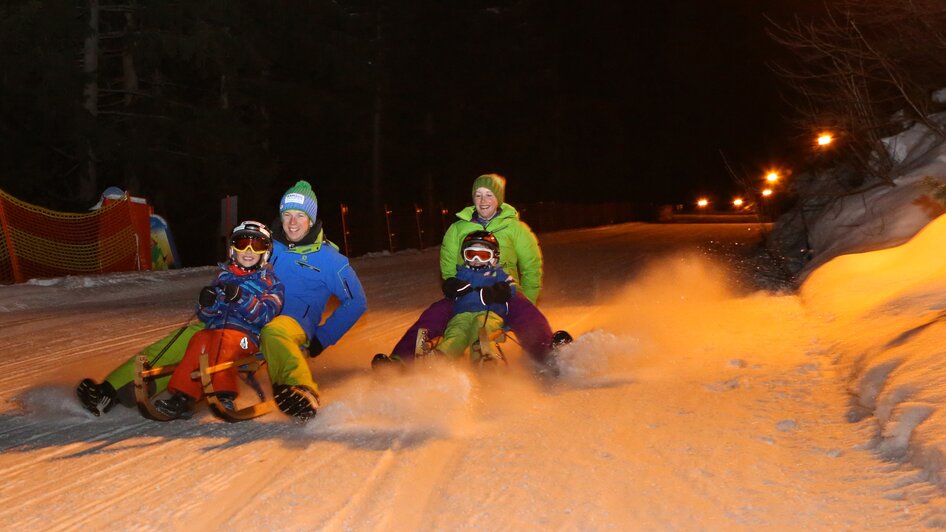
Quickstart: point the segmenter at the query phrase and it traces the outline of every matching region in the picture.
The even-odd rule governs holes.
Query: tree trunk
[[[372,157],[371,180],[371,203],[373,214],[372,218],[375,222],[373,230],[375,237],[375,249],[383,249],[384,243],[389,235],[386,234],[386,225],[382,223],[382,215],[384,211],[383,186],[382,143],[383,110],[383,39],[381,10],[379,6],[376,12],[377,59],[375,64],[374,89],[374,105],[372,121]]]
[[[126,92],[124,99],[124,105],[128,106],[133,103],[135,96],[139,89],[139,85],[132,50],[137,29],[137,25],[134,15],[134,11],[125,12],[126,28],[126,38],[122,53],[123,85]],[[137,9],[137,1],[132,1],[131,6],[132,11]]]
[[[429,234],[433,233],[430,229],[435,226],[434,223],[439,215],[439,208],[436,203],[435,175],[434,162],[439,160],[434,152],[435,140],[435,130],[433,113],[428,106],[425,119],[425,135],[427,148],[426,152],[425,191],[425,200],[424,204],[426,210],[427,230]]]
[[[86,157],[86,161],[80,174],[79,193],[79,200],[85,202],[92,202],[96,196],[97,186],[96,179],[97,175],[95,151],[92,141],[92,135],[98,113],[98,86],[97,82],[99,47],[99,9],[98,0],[89,0],[89,30],[84,42],[83,71],[85,75],[84,100],[84,108],[88,114],[86,120],[89,125],[85,129],[85,137],[82,142]]]
[[[122,81],[125,94],[123,100],[123,106],[128,107],[134,103],[139,91],[139,84],[135,64],[135,59],[133,51],[137,33],[137,23],[135,16],[138,5],[137,0],[132,0],[129,11],[125,13],[125,32],[124,45],[122,51]],[[132,194],[142,195],[143,193],[136,165],[130,160],[126,159],[123,165],[124,181],[125,190]]]
[[[229,109],[229,100],[227,84],[226,75],[221,75],[220,78],[219,98],[220,102],[220,108],[224,110]]]

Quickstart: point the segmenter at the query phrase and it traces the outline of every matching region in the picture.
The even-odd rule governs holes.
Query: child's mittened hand
[[[216,302],[217,296],[217,292],[214,287],[210,286],[206,286],[201,289],[198,299],[198,302],[201,307],[208,307],[212,305]]]
[[[511,297],[512,292],[509,283],[503,282],[482,288],[482,296],[483,302],[487,304],[506,303]]]
[[[233,284],[226,284],[223,286],[224,294],[224,298],[226,302],[231,303],[235,302],[239,299],[241,294],[241,290],[240,286]]]
[[[446,298],[453,300],[473,290],[471,285],[455,277],[452,277],[444,280],[442,287],[443,292]]]

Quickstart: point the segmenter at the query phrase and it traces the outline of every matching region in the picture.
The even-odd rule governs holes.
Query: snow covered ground
[[[240,424],[225,424],[203,412],[191,420],[160,424],[121,406],[102,419],[86,414],[72,397],[72,387],[84,376],[100,377],[143,346],[180,326],[188,317],[196,292],[212,275],[210,268],[58,280],[0,288],[0,520],[7,529],[202,529],[448,530],[859,529],[945,527],[946,364],[942,355],[946,329],[946,262],[941,251],[946,222],[939,218],[911,242],[895,249],[842,257],[814,271],[799,294],[761,292],[717,264],[710,250],[741,248],[759,239],[758,224],[632,224],[539,235],[548,267],[541,305],[554,325],[581,336],[563,355],[565,374],[556,380],[536,376],[512,347],[513,363],[505,372],[478,374],[461,366],[438,365],[398,377],[372,374],[367,364],[374,353],[386,349],[438,293],[436,249],[354,260],[369,297],[369,312],[343,341],[310,363],[323,391],[324,406],[314,421],[302,427],[277,414]]]

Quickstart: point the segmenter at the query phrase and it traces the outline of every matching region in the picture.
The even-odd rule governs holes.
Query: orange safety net
[[[127,198],[113,202],[91,213],[63,213],[42,208],[19,200],[0,190],[0,283],[24,282],[32,278],[137,270],[142,266],[139,257],[139,239],[132,222],[132,202]]]

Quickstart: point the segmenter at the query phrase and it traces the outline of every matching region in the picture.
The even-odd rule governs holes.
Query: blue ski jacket
[[[348,261],[331,242],[324,240],[322,231],[318,228],[318,235],[312,243],[298,245],[281,241],[278,232],[274,233],[273,250],[270,262],[277,276],[285,287],[285,301],[281,315],[290,317],[297,321],[306,333],[309,342],[315,336],[324,348],[334,345],[355,323],[367,309],[366,297],[360,281]],[[322,315],[331,296],[336,297],[341,303],[322,324]]]
[[[217,300],[209,307],[201,307],[198,303],[196,311],[199,319],[206,324],[206,329],[218,329],[223,328],[240,330],[248,335],[258,344],[261,328],[278,314],[283,305],[284,287],[268,266],[248,273],[233,269],[225,264],[219,264],[222,270],[211,285],[217,293]],[[225,284],[239,285],[241,294],[237,301],[230,303],[224,301],[223,288]]]

